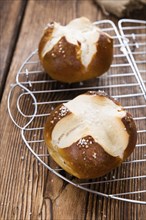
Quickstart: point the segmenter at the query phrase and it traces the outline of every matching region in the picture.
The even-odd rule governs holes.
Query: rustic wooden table
[[[1,61],[0,66],[0,79],[1,111],[0,115],[1,119],[1,128],[0,132],[1,146],[1,183],[0,196],[1,220],[10,220],[15,219],[19,220],[26,219],[35,219],[70,220],[92,219],[127,220],[146,220],[145,206],[111,199],[99,196],[77,188],[71,185],[66,183],[61,179],[47,170],[43,165],[39,163],[26,147],[22,140],[19,129],[15,127],[8,114],[7,105],[7,99],[11,84],[15,82],[16,74],[21,64],[38,45],[43,29],[48,22],[55,20],[64,24],[76,17],[85,16],[94,21],[106,18],[97,6],[93,4],[93,0],[32,0],[28,1],[22,0],[1,0],[0,6],[1,10],[0,15],[1,53],[0,57]],[[118,20],[114,17],[110,16],[107,18],[110,19],[116,24]],[[14,95],[11,101],[13,107],[17,101]]]

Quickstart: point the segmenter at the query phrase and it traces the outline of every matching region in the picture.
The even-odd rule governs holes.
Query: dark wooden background
[[[16,74],[21,64],[38,45],[44,26],[49,22],[53,20],[60,22],[64,24],[76,17],[85,16],[94,21],[106,18],[92,0],[31,0],[27,1],[23,0],[0,0],[0,33],[1,37],[0,42],[0,87],[1,107],[0,118],[1,128],[0,132],[1,148],[0,154],[1,160],[0,204],[1,211],[0,218],[3,220],[42,219],[47,220],[79,220],[83,219],[102,220],[106,219],[113,220],[146,220],[145,206],[137,204],[127,203],[121,201],[113,200],[98,196],[79,189],[69,184],[64,186],[63,181],[51,173],[42,165],[38,165],[37,161],[28,150],[23,143],[20,134],[19,129],[15,127],[8,114],[7,105],[7,98],[10,88],[10,84],[15,82]],[[112,16],[107,17],[116,23],[117,19]],[[15,102],[15,96],[11,102]]]

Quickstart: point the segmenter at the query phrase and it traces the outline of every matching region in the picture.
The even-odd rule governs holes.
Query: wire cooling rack
[[[8,108],[11,119],[20,130],[23,141],[31,152],[45,167],[58,176],[69,183],[79,188],[98,195],[133,203],[146,204],[146,181],[145,167],[146,155],[145,151],[146,147],[146,22],[134,20],[120,20],[119,25],[120,35],[114,23],[108,20],[101,21],[95,22],[101,29],[111,35],[114,40],[114,59],[109,71],[99,78],[78,83],[68,84],[61,83],[51,79],[43,70],[40,64],[38,57],[37,50],[31,53],[29,57],[23,63],[16,76],[16,83],[11,86],[10,92],[8,98]],[[56,106],[61,103],[66,102],[76,96],[90,90],[103,90],[121,102],[121,103],[133,116],[137,126],[138,139],[136,147],[131,156],[119,167],[108,174],[100,178],[89,180],[80,180],[68,174],[57,165],[50,157],[44,142],[43,133],[44,125],[47,117]],[[17,97],[17,101],[13,102],[13,96]]]

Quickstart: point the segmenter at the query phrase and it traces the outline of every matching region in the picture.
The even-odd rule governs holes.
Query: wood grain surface
[[[2,72],[1,77],[2,87],[5,88],[2,97],[0,115],[1,119],[0,136],[1,143],[0,152],[1,157],[0,204],[0,219],[5,220],[27,220],[31,219],[35,220],[39,219],[46,220],[80,220],[84,219],[95,220],[146,220],[146,210],[144,205],[128,203],[99,196],[77,188],[72,185],[67,183],[49,171],[41,164],[35,158],[26,147],[21,137],[19,129],[15,127],[9,116],[7,108],[7,99],[11,84],[15,83],[16,74],[22,63],[33,50],[37,48],[43,29],[47,23],[54,20],[59,22],[65,24],[75,17],[85,16],[94,21],[106,18],[91,0],[31,0],[24,2],[19,0],[7,1],[2,0],[2,9],[4,16],[1,16],[1,30],[2,37],[1,50],[3,55],[1,55],[2,64],[0,68]],[[20,117],[15,107],[17,97],[20,91],[16,88],[11,99],[11,107],[14,118],[21,124],[26,123],[25,119]],[[24,99],[23,107],[25,111],[33,111],[31,104],[27,106],[27,100]],[[117,23],[116,17],[109,16],[110,19]],[[34,125],[39,126],[40,121],[36,120]],[[47,157],[45,163],[53,163]],[[37,150],[42,152],[39,145]],[[5,39],[5,32],[9,33]],[[27,138],[32,138],[28,133]],[[58,97],[54,95],[54,100]],[[45,89],[41,87],[39,89]]]
[[[15,48],[16,43],[19,36],[19,29],[21,28],[21,24],[23,17],[26,5],[26,1],[7,1],[1,0],[0,7],[0,26],[1,36],[0,47],[1,51],[0,62],[0,100],[2,95],[5,84],[5,83],[10,66],[13,55]]]

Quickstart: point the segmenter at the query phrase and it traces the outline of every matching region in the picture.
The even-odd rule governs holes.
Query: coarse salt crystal
[[[94,152],[94,154],[92,155],[95,160],[96,158],[97,154]]]

